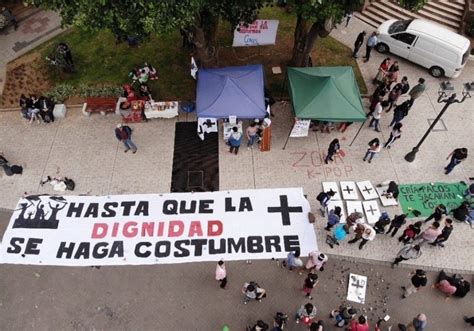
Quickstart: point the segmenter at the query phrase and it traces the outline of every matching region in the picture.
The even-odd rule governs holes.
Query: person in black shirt
[[[443,216],[443,215],[447,215],[447,211],[446,207],[442,204],[439,204],[435,209],[433,213],[426,219],[423,221],[426,223],[434,218],[436,220],[434,221],[440,222]]]
[[[366,33],[365,31],[362,31],[358,36],[354,44],[354,49],[352,57],[357,58],[358,56],[358,52],[364,41],[364,40]]]
[[[421,288],[427,285],[427,280],[426,273],[424,270],[418,269],[416,270],[409,275],[413,276],[411,278],[410,284],[406,287],[401,287],[404,291],[404,293],[402,297],[404,299],[420,290]]]
[[[340,144],[338,139],[334,139],[330,144],[328,149],[328,153],[325,159],[325,163],[328,164],[328,161],[334,161],[333,158],[333,156],[339,153],[340,149]]]
[[[454,168],[457,165],[466,159],[468,155],[468,151],[467,148],[460,148],[456,149],[448,155],[447,160],[451,157],[451,161],[450,162],[445,168],[445,174],[449,174]]]
[[[440,245],[438,246],[444,247],[444,245],[443,243],[448,240],[449,236],[450,236],[453,229],[452,220],[450,219],[446,219],[444,228],[443,228],[442,232],[433,243],[430,243],[430,245],[435,246]]]

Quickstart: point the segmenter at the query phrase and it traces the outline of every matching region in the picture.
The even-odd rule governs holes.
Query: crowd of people
[[[19,101],[21,116],[29,121],[30,124],[36,121],[38,123],[51,123],[55,120],[53,111],[55,104],[51,99],[44,96],[37,97],[36,95],[31,95],[27,97],[23,94],[22,94]]]

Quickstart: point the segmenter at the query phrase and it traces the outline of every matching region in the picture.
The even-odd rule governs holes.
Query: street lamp
[[[412,150],[412,151],[405,155],[405,160],[412,163],[415,159],[417,151],[418,152],[421,145],[427,137],[442,116],[451,104],[456,103],[463,103],[466,99],[471,97],[471,92],[474,92],[474,82],[470,82],[463,84],[462,99],[456,99],[456,93],[454,93],[454,87],[449,81],[441,82],[438,92],[438,97],[437,102],[445,104],[443,108],[436,118],[432,123],[419,142]]]

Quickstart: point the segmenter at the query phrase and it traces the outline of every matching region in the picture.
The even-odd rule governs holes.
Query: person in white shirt
[[[223,260],[220,260],[217,264],[216,268],[215,275],[216,280],[220,282],[220,288],[225,289],[226,289],[227,280],[226,273],[226,268]]]
[[[370,58],[370,54],[372,50],[377,44],[378,42],[377,33],[375,30],[368,39],[366,45],[366,53],[364,57],[364,62],[368,62]]]
[[[365,244],[369,241],[371,241],[375,239],[376,233],[373,227],[367,224],[357,224],[357,226],[355,231],[356,235],[355,238],[347,242],[350,244],[354,243],[362,239],[362,241],[359,246],[359,249],[362,249]]]
[[[375,155],[376,155],[381,151],[381,147],[380,140],[377,138],[373,138],[368,144],[369,147],[363,159],[364,163],[368,158],[368,163],[372,163],[371,162]]]
[[[390,104],[388,101],[381,101],[383,102],[378,102],[374,110],[371,114],[372,118],[369,124],[369,127],[373,127],[377,132],[381,132],[380,127],[380,123],[381,115],[383,111],[383,109],[387,108]]]

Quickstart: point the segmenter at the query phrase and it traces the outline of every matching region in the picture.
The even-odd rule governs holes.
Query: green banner
[[[458,207],[464,199],[464,193],[467,188],[466,183],[443,183],[437,182],[435,183],[407,184],[400,184],[399,187],[400,193],[398,199],[404,213],[408,215],[408,217],[416,217],[417,211],[422,214],[418,216],[427,216],[431,215],[435,207],[440,204],[444,204],[447,208],[448,212],[453,209]]]

